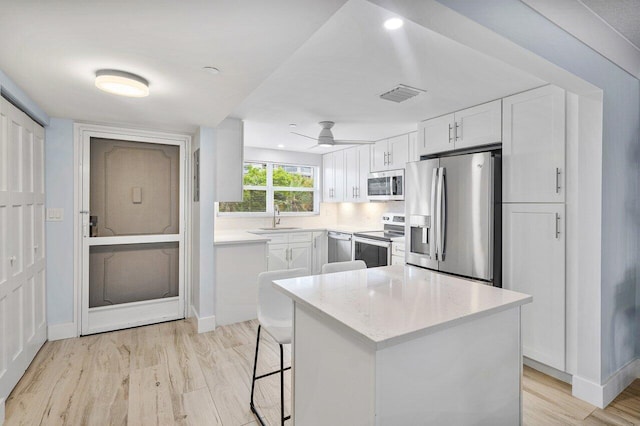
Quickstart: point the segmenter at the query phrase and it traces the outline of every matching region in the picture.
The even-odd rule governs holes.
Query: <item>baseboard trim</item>
[[[636,379],[640,377],[640,359],[635,359],[627,364],[616,372],[604,385],[600,385],[575,375],[573,377],[572,395],[592,404],[600,408],[604,408],[610,403],[627,387]]]
[[[215,315],[207,317],[200,317],[196,308],[192,304],[190,307],[191,317],[195,320],[195,324],[197,333],[203,333],[216,330],[216,326]]]
[[[76,324],[72,322],[67,323],[48,325],[47,330],[47,336],[49,341],[61,340],[64,339],[78,337],[77,328]]]
[[[571,384],[572,382],[572,378],[571,374],[561,371],[547,365],[534,360],[523,356],[523,361],[524,365],[528,366],[547,375],[562,381],[566,383]]]

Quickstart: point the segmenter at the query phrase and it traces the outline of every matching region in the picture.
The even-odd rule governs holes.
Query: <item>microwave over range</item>
[[[389,201],[404,200],[404,169],[381,172],[370,173],[367,182],[367,195],[369,200],[374,201]]]

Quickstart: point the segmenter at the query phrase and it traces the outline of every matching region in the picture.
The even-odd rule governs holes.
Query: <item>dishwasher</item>
[[[328,263],[348,261],[352,260],[352,234],[330,231],[328,233]]]

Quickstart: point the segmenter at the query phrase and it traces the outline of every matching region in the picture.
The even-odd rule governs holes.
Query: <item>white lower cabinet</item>
[[[565,204],[503,204],[503,288],[533,295],[533,303],[522,306],[522,333],[523,355],[537,361],[562,371],[565,370],[565,249]]]
[[[289,269],[288,256],[288,244],[269,244],[268,259],[268,271],[277,270]]]
[[[256,318],[258,295],[257,278],[260,273],[266,271],[267,245],[263,242],[253,243],[215,245],[215,287],[216,325],[225,325],[248,320]],[[242,268],[237,267],[238,259],[242,259]]]
[[[327,231],[317,231],[313,232],[312,239],[312,264],[311,273],[315,275],[316,274],[320,274],[322,266],[328,262],[328,248]]]
[[[309,243],[294,243],[289,245],[289,269],[304,268],[308,268],[311,272],[312,262],[312,245]]]
[[[405,265],[405,241],[392,241],[392,260],[391,265]]]
[[[311,271],[313,266],[312,257],[312,232],[295,232],[293,233],[279,233],[267,236],[272,238],[269,244],[268,261],[268,271],[301,268],[307,268]]]

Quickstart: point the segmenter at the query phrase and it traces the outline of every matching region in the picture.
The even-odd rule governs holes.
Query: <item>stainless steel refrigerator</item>
[[[501,156],[498,150],[486,152],[448,156],[407,163],[405,177],[405,216],[406,263],[439,271],[485,281],[496,286],[501,286]]]

